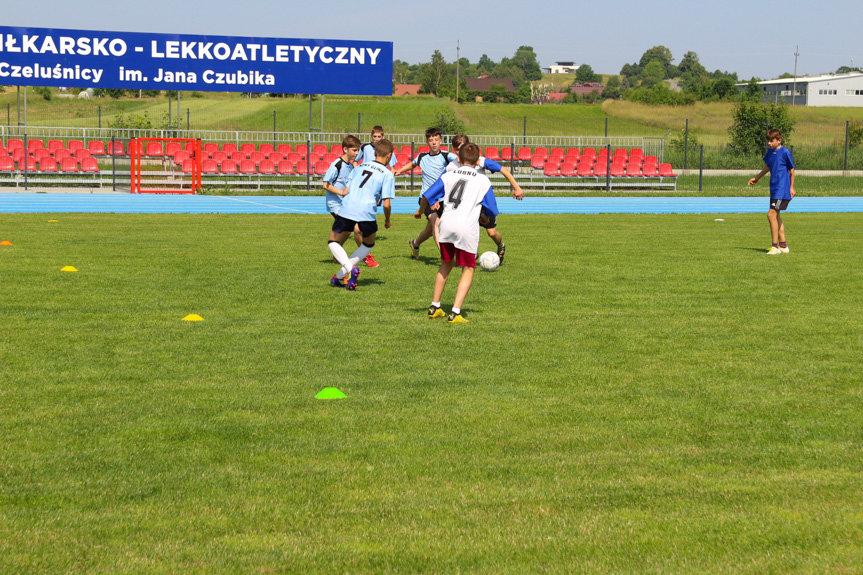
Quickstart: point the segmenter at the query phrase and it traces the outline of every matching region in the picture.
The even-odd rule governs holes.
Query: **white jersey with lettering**
[[[443,203],[444,210],[440,220],[439,239],[440,243],[452,243],[456,248],[475,254],[479,245],[479,216],[483,207],[488,216],[495,216],[499,213],[490,180],[471,166],[464,166],[456,170],[445,173],[424,194],[431,206],[440,199]]]

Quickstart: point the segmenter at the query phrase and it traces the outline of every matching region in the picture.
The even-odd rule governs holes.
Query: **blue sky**
[[[459,12],[459,2],[346,2],[339,0],[308,2],[261,0],[150,0],[131,2],[100,0],[43,0],[36,2],[4,1],[2,24],[8,26],[235,36],[393,41],[395,58],[412,63],[428,62],[433,51],[439,49],[448,61],[455,61],[457,41],[461,47],[461,55],[475,63],[484,52],[495,61],[512,56],[519,45],[532,45],[543,68],[561,60],[589,64],[599,73],[618,73],[623,64],[637,61],[645,50],[658,44],[671,48],[676,64],[687,51],[695,51],[706,69],[736,71],[743,80],[753,76],[769,79],[793,70],[795,46],[799,45],[798,75],[830,72],[845,64],[863,67],[863,36],[859,33],[863,12],[859,1],[835,0],[823,5],[811,2],[761,2],[730,0],[709,3],[623,0],[582,2],[506,0],[470,2],[468,11]]]

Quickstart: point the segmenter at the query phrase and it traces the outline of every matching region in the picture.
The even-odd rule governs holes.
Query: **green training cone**
[[[315,397],[318,399],[340,399],[348,397],[342,392],[338,389],[334,387],[326,387],[318,393]]]

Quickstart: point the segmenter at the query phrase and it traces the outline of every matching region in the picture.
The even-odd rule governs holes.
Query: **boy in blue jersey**
[[[767,251],[767,255],[776,255],[790,251],[787,245],[784,226],[780,212],[786,210],[789,202],[796,196],[795,185],[795,167],[790,151],[782,146],[782,136],[779,130],[771,129],[767,132],[768,150],[764,157],[765,166],[759,174],[749,180],[749,186],[755,185],[765,174],[770,173],[770,206],[768,213],[772,242],[771,248]]]
[[[424,152],[417,155],[412,161],[398,169],[394,174],[397,176],[412,169],[418,165],[422,171],[422,183],[420,197],[430,186],[436,182],[445,171],[448,164],[457,161],[457,155],[441,150],[442,138],[440,130],[435,127],[430,127],[425,132],[426,140],[430,150],[428,154]],[[418,259],[420,245],[431,237],[436,236],[436,222],[440,215],[440,210],[434,211],[427,206],[424,212],[427,218],[427,225],[415,240],[409,240],[412,259]]]
[[[335,217],[341,207],[342,199],[347,193],[347,186],[354,167],[354,161],[360,150],[360,140],[352,135],[348,135],[343,139],[342,146],[343,154],[330,165],[322,180],[322,186],[326,193],[326,200],[327,210]],[[363,261],[369,267],[379,267],[373,255],[369,253]],[[354,231],[354,238],[358,248],[362,243],[362,235],[358,226]]]
[[[360,146],[359,153],[356,157],[354,165],[357,166],[363,163],[370,163],[375,161],[375,145],[385,136],[383,127],[376,125],[371,129],[371,142]],[[396,164],[395,152],[388,163],[388,167],[393,170]]]
[[[393,152],[393,144],[383,138],[376,146],[376,161],[368,164],[364,164],[353,171],[339,212],[335,218],[329,238],[329,248],[333,256],[343,266],[329,282],[335,287],[344,286],[355,291],[360,270],[355,265],[369,254],[374,245],[378,227],[376,219],[378,203],[382,201],[385,215],[385,228],[391,228],[391,199],[395,198],[395,187],[393,174],[386,166]],[[362,232],[363,242],[350,257],[341,245],[356,227]]]
[[[429,320],[445,316],[441,308],[441,299],[450,273],[454,266],[463,267],[452,309],[448,319],[449,323],[469,323],[462,315],[462,307],[471,286],[476,264],[476,252],[479,242],[479,232],[478,221],[482,210],[492,217],[499,215],[495,198],[489,179],[475,169],[479,158],[479,149],[475,144],[467,143],[459,150],[460,168],[446,173],[421,196],[420,207],[414,215],[419,219],[428,206],[440,202],[446,207],[440,220],[440,251],[443,262],[436,275],[432,302],[428,310]]]
[[[492,173],[499,173],[507,179],[513,189],[513,197],[517,200],[523,200],[524,193],[510,171],[504,166],[492,160],[489,160],[480,154],[477,164],[478,170],[486,170]],[[502,265],[504,259],[506,248],[501,235],[496,228],[496,217],[493,216],[489,217],[481,212],[479,223],[486,231],[488,235],[495,243],[497,247],[497,254]],[[468,135],[462,134],[458,134],[452,138],[453,149],[457,154],[463,145],[469,143]],[[447,171],[457,169],[457,164],[450,164],[446,167]]]

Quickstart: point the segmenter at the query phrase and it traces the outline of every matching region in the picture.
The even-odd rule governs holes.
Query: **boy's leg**
[[[776,211],[776,215],[778,224],[778,233],[777,237],[780,244],[785,244],[786,242],[785,234],[784,223],[781,217],[781,213],[778,211]]]
[[[426,226],[424,229],[414,241],[414,244],[417,248],[424,242],[434,235],[435,220],[437,220],[437,216],[434,212],[428,217]]]
[[[469,267],[463,267],[456,294],[453,306],[453,312],[459,314],[462,306],[467,296],[471,286],[475,268]]]
[[[363,244],[364,240],[363,236],[358,223],[354,229],[354,238],[358,248]],[[369,267],[377,267],[380,265],[374,260],[374,256],[369,253],[363,258],[363,262]]]
[[[355,225],[353,235],[355,242],[358,248],[363,242],[363,237],[358,225],[359,224]]]
[[[770,226],[771,234],[771,240],[773,245],[778,245],[779,241],[779,229],[780,227],[778,211],[771,208],[768,212],[768,218]]]
[[[440,302],[450,273],[453,268],[455,262],[452,260],[449,262],[443,262],[440,267],[436,275],[433,296],[433,302]]]

